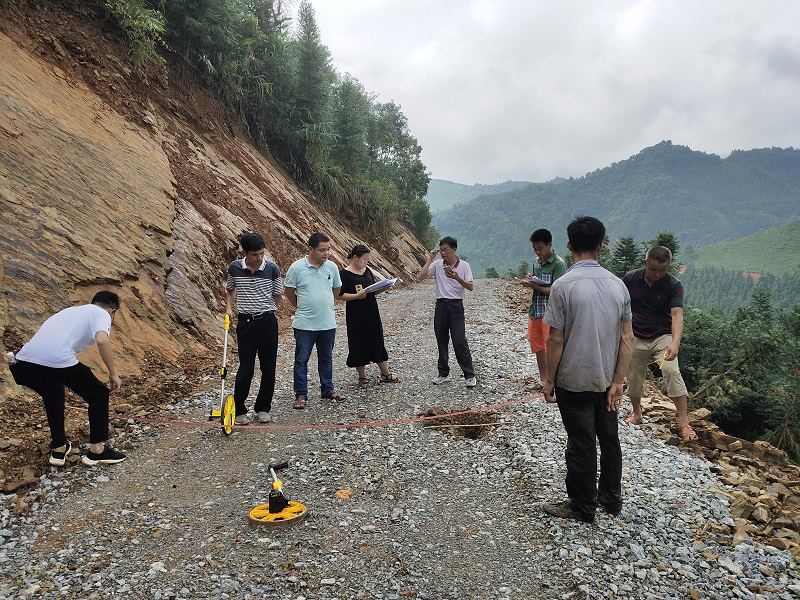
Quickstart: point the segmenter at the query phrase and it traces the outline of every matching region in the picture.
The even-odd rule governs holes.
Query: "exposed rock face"
[[[725,434],[714,424],[706,420],[710,415],[710,410],[702,408],[689,413],[690,423],[698,435],[698,441],[683,444],[717,464],[712,469],[720,474],[722,482],[728,487],[722,491],[728,496],[733,524],[718,527],[723,537],[731,535],[733,544],[737,544],[747,537],[754,538],[782,550],[788,549],[796,556],[800,556],[800,467],[788,463],[783,452],[764,441],[751,442]],[[669,430],[675,422],[674,405],[653,386],[647,384],[652,397],[643,398],[643,408],[649,421],[658,425],[657,435],[669,443],[680,444],[680,439]]]
[[[206,335],[220,336],[225,268],[237,252],[237,239],[246,231],[259,231],[268,242],[268,252],[284,273],[290,263],[305,253],[305,239],[315,230],[325,231],[332,239],[333,259],[341,265],[350,246],[365,241],[342,219],[329,214],[278,167],[225,125],[216,102],[179,69],[180,85],[166,83],[166,71],[144,79],[130,70],[120,49],[88,31],[86,22],[61,23],[61,16],[35,14],[12,27],[0,25],[0,211],[0,266],[3,349],[17,349],[48,315],[77,302],[88,301],[99,288],[115,289],[123,298],[125,309],[117,316],[115,341],[123,372],[138,373],[147,349],[166,359],[173,360],[187,349],[198,350]],[[426,249],[404,229],[371,254],[376,270],[407,277],[418,267]],[[31,19],[50,19],[46,27],[31,27]]]

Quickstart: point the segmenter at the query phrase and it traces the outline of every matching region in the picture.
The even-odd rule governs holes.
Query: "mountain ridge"
[[[490,266],[505,268],[532,257],[527,239],[534,229],[545,227],[554,233],[554,248],[559,254],[566,252],[565,227],[576,214],[587,214],[603,219],[612,242],[621,236],[648,239],[665,230],[675,233],[682,244],[701,246],[775,227],[800,216],[800,150],[775,148],[734,151],[725,159],[667,141],[644,149],[634,156],[579,177],[532,184],[516,190],[475,197],[456,204],[450,209],[434,215],[433,223],[442,233],[459,238],[459,249],[468,256],[478,272]]]
[[[761,231],[750,235],[723,241],[698,249],[695,257],[692,261],[693,265],[700,268],[708,266],[760,274],[770,273],[778,276],[795,272],[800,268],[800,218],[781,226]]]

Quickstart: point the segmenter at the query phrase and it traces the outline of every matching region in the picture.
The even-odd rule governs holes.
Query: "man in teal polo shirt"
[[[334,298],[338,295],[341,285],[338,265],[328,260],[331,240],[325,235],[316,231],[308,239],[308,255],[296,261],[289,267],[284,281],[285,295],[297,309],[293,319],[293,326],[296,343],[294,367],[294,409],[304,409],[307,401],[308,392],[307,365],[313,348],[316,344],[322,398],[341,400],[345,397],[335,391],[332,380],[332,358],[336,329]]]
[[[546,344],[550,328],[543,320],[547,306],[552,284],[567,272],[566,262],[552,250],[552,233],[546,229],[537,229],[529,238],[537,258],[534,264],[533,275],[545,282],[546,285],[537,284],[527,278],[519,282],[522,286],[533,289],[532,300],[529,308],[528,331],[528,338],[531,350],[536,357],[540,379],[543,379],[548,369],[547,361]],[[542,383],[537,383],[533,389],[542,390]]]

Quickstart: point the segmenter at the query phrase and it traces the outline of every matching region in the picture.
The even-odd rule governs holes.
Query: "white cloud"
[[[664,139],[725,156],[735,148],[800,145],[800,37],[796,31],[800,16],[800,2],[785,0],[756,3],[741,0],[675,1],[556,2],[497,0],[491,3],[454,0],[315,0],[314,4],[323,41],[331,50],[335,67],[360,79],[368,90],[400,104],[423,148],[423,159],[434,176],[469,183],[521,179],[539,181],[558,176],[577,176],[625,158]]]

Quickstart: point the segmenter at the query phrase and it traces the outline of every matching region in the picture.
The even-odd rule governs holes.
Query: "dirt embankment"
[[[48,3],[0,9],[0,270],[0,328],[2,352],[19,349],[45,317],[69,305],[88,301],[98,289],[109,288],[119,292],[125,306],[116,319],[113,340],[126,386],[118,401],[140,404],[169,402],[148,386],[191,385],[191,375],[212,373],[221,339],[224,305],[222,287],[226,264],[238,254],[236,240],[244,231],[259,231],[267,241],[269,254],[283,270],[305,252],[305,240],[313,230],[324,230],[332,239],[333,259],[341,264],[349,247],[364,240],[343,217],[328,214],[320,202],[295,183],[274,161],[258,152],[227,120],[219,103],[196,82],[190,69],[175,56],[167,56],[167,67],[133,68],[127,58],[127,48],[102,29],[107,26]],[[0,395],[9,417],[0,428],[0,439],[23,440],[10,448],[31,447],[44,441],[46,429],[40,408],[10,384],[8,370],[0,367]],[[424,256],[424,247],[403,227],[400,233],[372,251],[376,270],[408,277]],[[0,448],[0,485],[24,464]],[[81,358],[91,365],[100,364],[95,352]],[[284,328],[289,311],[283,307],[279,312]]]

